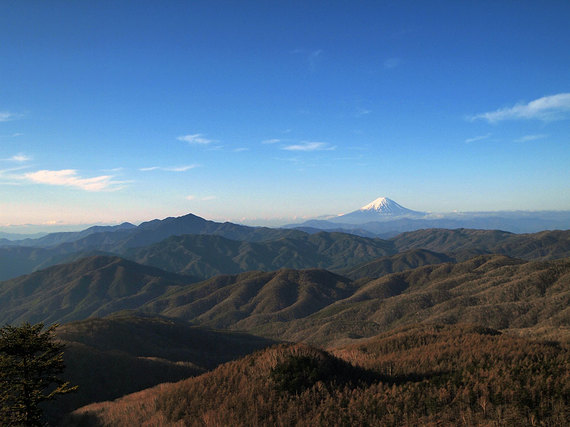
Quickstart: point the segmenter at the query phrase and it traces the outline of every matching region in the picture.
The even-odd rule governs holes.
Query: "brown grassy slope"
[[[201,283],[189,286],[171,293],[144,306],[143,310],[168,316],[186,319],[204,325],[219,328],[245,329],[268,322],[286,322],[298,318],[305,317],[338,300],[348,297],[353,291],[350,280],[325,270],[280,270],[275,272],[251,272],[233,276],[219,276]]]
[[[125,316],[116,316],[108,318],[93,319],[61,325],[56,331],[57,335],[67,346],[64,355],[66,365],[65,378],[79,386],[78,392],[61,397],[54,403],[47,406],[50,419],[54,424],[65,413],[88,403],[112,399],[168,381],[175,381],[202,373],[228,361],[233,360],[273,344],[273,341],[237,332],[217,331],[191,325],[183,321],[157,317]]]
[[[211,426],[234,425],[434,425],[567,425],[570,420],[568,401],[570,394],[570,355],[568,349],[558,344],[534,342],[506,335],[485,328],[469,326],[429,326],[425,325],[384,334],[358,344],[335,350],[341,361],[322,351],[300,345],[274,347],[221,366],[209,373],[173,384],[166,384],[115,401],[90,405],[74,412],[67,425],[204,425]],[[352,368],[342,359],[361,368]],[[332,365],[337,368],[334,372],[327,368]]]
[[[463,263],[428,266],[386,276],[364,284],[350,297],[336,302],[310,316],[283,324],[276,323],[259,326],[249,330],[254,333],[298,342],[305,341],[321,345],[348,338],[372,336],[402,325],[423,322],[436,322],[450,324],[472,322],[499,329],[518,328],[545,328],[549,330],[570,327],[570,259],[545,262],[525,262],[501,256],[479,256]]]
[[[427,265],[449,262],[454,262],[455,259],[445,254],[422,249],[413,249],[394,255],[381,257],[354,267],[341,270],[339,274],[354,280],[365,278],[376,278],[393,273],[408,270]]]

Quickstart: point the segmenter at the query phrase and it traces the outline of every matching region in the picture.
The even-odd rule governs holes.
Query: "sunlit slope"
[[[173,384],[166,384],[110,402],[94,404],[77,410],[68,420],[68,425],[121,425],[146,423],[157,425],[336,425],[340,422],[347,425],[457,425],[461,424],[486,425],[498,421],[507,425],[541,423],[549,425],[565,425],[570,421],[567,409],[570,355],[567,348],[555,343],[540,343],[503,334],[491,329],[473,326],[447,326],[428,325],[413,327],[381,335],[363,342],[334,350],[335,355],[303,345],[277,346],[220,366],[212,372]]]

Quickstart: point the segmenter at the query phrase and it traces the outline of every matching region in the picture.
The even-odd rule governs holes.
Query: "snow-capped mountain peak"
[[[355,211],[339,216],[334,219],[335,222],[346,223],[359,224],[376,221],[384,221],[405,218],[416,218],[424,216],[424,213],[411,210],[404,207],[392,200],[386,197],[381,197]]]
[[[359,209],[361,211],[372,211],[380,213],[393,214],[398,214],[402,213],[409,212],[409,210],[403,207],[394,201],[386,197],[381,197],[364,206]]]

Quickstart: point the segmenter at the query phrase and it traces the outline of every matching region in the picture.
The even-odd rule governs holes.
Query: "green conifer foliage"
[[[53,333],[57,325],[54,325],[43,331],[45,325],[24,323],[20,326],[14,326],[8,325],[0,328],[0,425],[19,425],[34,426],[42,424],[42,411],[38,404],[44,401],[54,399],[57,395],[72,392],[78,387],[73,387],[58,376],[64,371],[63,353],[64,345],[55,340]]]

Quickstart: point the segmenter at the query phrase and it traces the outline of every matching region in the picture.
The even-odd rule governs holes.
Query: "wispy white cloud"
[[[199,165],[195,165],[193,164],[191,165],[187,165],[175,167],[170,167],[164,168],[164,170],[174,172],[184,172],[195,168]]]
[[[240,152],[249,151],[249,148],[245,147],[239,147],[234,149],[233,148],[233,152]]]
[[[515,140],[515,142],[525,142],[538,140],[547,138],[550,135],[544,134],[535,134],[531,135],[526,135],[522,137]]]
[[[528,103],[520,103],[513,106],[475,115],[470,117],[471,120],[483,119],[493,123],[505,120],[528,119],[536,119],[546,121],[560,120],[570,118],[570,93],[562,93],[554,95],[547,96],[534,100]]]
[[[73,187],[92,192],[118,190],[121,182],[113,180],[114,176],[108,175],[98,176],[90,178],[83,178],[77,174],[77,170],[69,169],[64,170],[41,170],[24,174],[24,178],[35,183],[48,185]]]
[[[29,156],[22,153],[19,153],[9,158],[0,159],[0,160],[7,161],[17,162],[21,163],[26,162],[31,160],[33,159]]]
[[[469,144],[470,143],[487,139],[493,134],[489,133],[485,135],[482,135],[466,139],[465,138],[465,143]]]
[[[198,133],[199,134],[190,134],[177,137],[178,140],[186,142],[190,144],[197,144],[206,145],[211,143],[215,141],[204,137],[203,135]]]
[[[20,167],[16,167],[4,169],[0,169],[0,177],[7,177],[13,179],[17,179],[21,177],[16,175],[11,175],[12,173],[20,170],[27,169],[30,167],[28,166],[18,166]]]
[[[212,200],[217,199],[217,197],[212,195],[208,196],[200,197],[193,195],[188,195],[184,197],[186,198],[185,199],[190,201],[195,200],[208,201]]]
[[[23,135],[23,133],[11,133],[13,134],[1,135],[0,134],[0,138],[13,138],[18,137]]]
[[[282,148],[283,150],[292,151],[328,151],[333,150],[337,147],[330,146],[328,143],[322,142],[312,142],[304,142],[297,144],[289,145]]]
[[[191,165],[178,166],[168,167],[164,167],[156,166],[141,168],[139,170],[144,172],[157,170],[173,172],[184,172],[197,167],[198,165],[193,164]]]
[[[18,114],[6,111],[0,111],[0,122],[4,122],[13,120],[17,119],[21,117],[21,114]]]
[[[394,58],[389,58],[384,61],[383,65],[385,69],[391,69],[395,68],[400,65],[401,61],[401,59],[396,57],[392,57]]]
[[[369,114],[373,111],[368,109],[363,108],[359,108],[355,114],[356,117],[361,117]]]
[[[262,144],[273,144],[278,143],[282,140],[281,139],[273,138],[274,139],[270,139],[264,140],[263,139]]]

